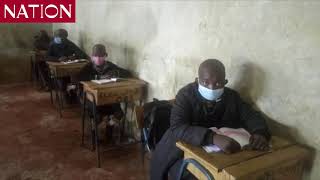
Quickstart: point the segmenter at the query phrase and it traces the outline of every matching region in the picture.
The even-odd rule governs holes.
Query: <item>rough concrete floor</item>
[[[80,112],[78,108],[68,109],[63,113],[63,118],[60,119],[55,108],[50,102],[49,93],[36,91],[31,85],[26,84],[18,85],[0,85],[0,180],[102,180],[111,179],[142,180],[147,179],[147,167],[142,165],[140,154],[140,150],[138,145],[132,145],[102,152],[102,168],[96,168],[96,157],[94,152],[80,146],[81,142],[80,119]],[[110,145],[105,144],[103,148],[108,149]]]

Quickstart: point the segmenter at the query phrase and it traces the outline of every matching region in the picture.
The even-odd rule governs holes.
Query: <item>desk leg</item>
[[[134,128],[132,127],[134,127],[133,123],[134,125],[133,119],[135,107],[135,102],[132,103],[131,113],[130,122],[129,133],[132,139],[135,140],[134,132]]]
[[[95,138],[95,142],[97,158],[97,165],[99,169],[101,166],[100,156],[99,143],[99,139],[98,135],[99,137],[98,128],[98,122],[96,114],[97,113],[96,110],[96,103],[94,99],[93,106],[93,113],[95,133],[94,132]]]
[[[58,81],[55,75],[54,76],[54,82],[55,86],[56,98],[58,101],[58,111],[61,119],[62,115],[62,109],[61,111],[62,105],[62,99],[59,88],[58,83]]]
[[[61,112],[64,106],[63,102],[64,100],[63,101],[64,97],[64,93],[63,95],[64,92],[60,90],[59,90],[60,104],[60,112]]]
[[[58,93],[58,88],[56,84],[56,82],[54,76],[51,78],[53,79],[53,83],[54,89],[53,87],[55,94],[55,99],[56,103],[59,103],[59,97],[57,91]]]
[[[52,105],[53,103],[53,97],[52,90],[50,90],[50,101]]]
[[[31,81],[33,84],[35,79],[34,70],[35,72],[34,67],[33,58],[31,54],[30,59],[30,67],[31,75],[30,73],[31,77]]]
[[[49,85],[50,96],[51,104],[53,104],[53,94],[52,83],[52,79],[50,76],[49,82],[50,80]]]
[[[86,111],[85,106],[86,108],[86,92],[84,92],[83,95],[83,100],[82,115],[82,146],[84,146],[84,137],[85,125]]]
[[[95,134],[94,123],[94,119],[92,118],[90,118],[90,125],[91,139],[91,151],[94,151],[95,149]]]
[[[120,140],[122,139],[125,133],[126,119],[127,121],[126,115],[127,117],[128,102],[127,98],[126,97],[125,102],[124,115],[122,124],[121,127],[122,125],[121,130],[122,128]]]

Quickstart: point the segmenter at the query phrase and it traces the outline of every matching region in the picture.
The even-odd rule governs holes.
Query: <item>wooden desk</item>
[[[88,61],[86,62],[80,62],[76,63],[66,64],[59,62],[50,62],[48,61],[47,63],[51,72],[55,77],[56,78],[64,77],[68,76],[72,76],[78,74],[85,65],[87,65]]]
[[[93,95],[87,95],[88,101],[89,99],[92,103],[94,97],[97,106],[122,102],[128,101],[131,102],[138,100],[142,101],[145,95],[145,92],[146,82],[138,79],[129,78],[131,79],[125,79],[118,81],[120,82],[115,82],[103,84],[99,84],[89,81],[85,82],[81,82],[83,86],[84,92],[90,93]]]
[[[54,84],[54,86],[57,102],[58,100],[58,111],[60,115],[60,117],[62,117],[63,99],[61,92],[59,91],[57,82],[58,78],[67,77],[71,77],[77,75],[81,70],[84,66],[88,64],[88,61],[75,63],[65,64],[61,62],[53,62],[47,61]]]
[[[103,84],[98,84],[90,81],[82,82],[84,94],[83,106],[82,125],[82,132],[84,132],[84,121],[86,116],[85,102],[88,100],[92,102],[94,107],[93,108],[93,121],[96,132],[94,133],[95,137],[95,147],[97,155],[97,162],[99,168],[101,165],[100,158],[100,154],[98,136],[98,131],[96,115],[96,107],[103,105],[124,102],[125,106],[124,118],[121,125],[123,131],[126,120],[127,108],[128,102],[140,101],[140,105],[146,94],[146,87],[147,83],[144,81],[138,79],[134,79],[130,78],[131,79],[122,79],[118,82],[114,82]],[[82,135],[82,143],[84,143],[84,133]]]
[[[195,147],[182,142],[176,142],[177,147],[184,151],[184,158],[186,159],[190,158],[196,160],[208,170],[216,180],[252,180],[256,179],[261,180],[267,179],[278,180],[296,180],[301,179],[305,160],[308,156],[308,151],[300,146],[285,140],[278,137],[272,137],[271,143],[273,148],[269,152],[251,151],[242,151],[238,153],[228,155],[223,153],[207,153],[200,147]],[[186,168],[199,179],[207,179],[200,171],[190,164]]]

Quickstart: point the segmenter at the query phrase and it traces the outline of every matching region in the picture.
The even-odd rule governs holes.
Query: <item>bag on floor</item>
[[[157,143],[159,142],[163,135],[169,127],[170,125],[170,117],[172,106],[171,102],[169,101],[163,100],[153,99],[153,102],[147,103],[144,106],[144,125],[141,134],[141,140],[144,146],[149,152],[153,151]]]

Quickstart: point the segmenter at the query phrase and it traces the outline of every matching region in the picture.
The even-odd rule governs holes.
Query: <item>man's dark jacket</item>
[[[57,44],[52,41],[49,46],[48,52],[47,53],[49,62],[50,61],[57,61],[59,58],[64,56],[67,57],[75,55],[76,58],[79,59],[86,59],[88,58],[87,54],[83,51],[77,46],[74,43],[67,39],[66,38],[62,44]]]
[[[264,136],[268,139],[270,137],[267,126],[264,119],[260,113],[251,108],[251,106],[244,102],[236,91],[226,87],[220,101],[217,102],[211,106],[208,106],[207,102],[203,99],[198,91],[198,83],[194,82],[182,88],[178,93],[171,114],[170,123],[170,127],[163,136],[152,155],[150,170],[150,180],[162,180],[167,178],[168,172],[172,165],[183,158],[183,152],[176,147],[175,143],[180,140],[195,146],[200,146],[210,144],[212,144],[212,140],[213,132],[207,128],[216,127],[244,128],[252,134],[260,134]]]
[[[110,61],[106,61],[106,62],[102,68],[101,67],[99,71],[93,64],[94,63],[88,63],[81,71],[78,76],[78,80],[81,81],[85,81],[94,80],[97,76],[97,79],[102,79],[107,77],[126,78],[131,77],[131,73],[127,70],[120,67],[119,67],[111,62]]]

